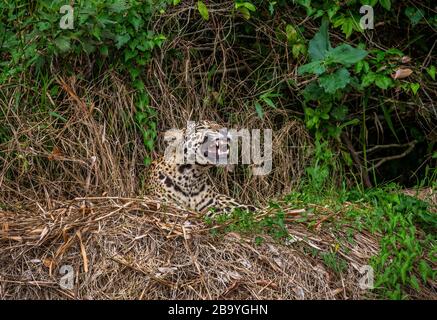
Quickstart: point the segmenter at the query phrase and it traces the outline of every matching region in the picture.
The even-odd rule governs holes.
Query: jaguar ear
[[[184,139],[184,134],[183,130],[179,129],[171,129],[164,132],[164,141],[169,143],[173,141],[178,141]]]

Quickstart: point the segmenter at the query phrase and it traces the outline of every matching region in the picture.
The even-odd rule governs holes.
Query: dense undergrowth
[[[219,187],[243,199],[263,204],[266,196],[272,199],[271,206],[278,214],[259,219],[242,212],[221,219],[227,231],[256,232],[258,242],[266,232],[279,240],[288,239],[281,206],[309,207],[312,214],[301,222],[312,228],[324,217],[326,208],[336,213],[323,224],[336,229],[367,230],[380,236],[380,253],[370,261],[375,271],[375,292],[386,298],[407,298],[410,291],[429,285],[436,279],[436,220],[435,205],[400,192],[401,187],[436,187],[437,175],[436,131],[437,111],[434,101],[437,95],[435,54],[437,15],[431,1],[370,0],[366,1],[174,1],[104,0],[74,1],[74,29],[61,29],[58,22],[68,12],[59,13],[64,1],[8,1],[1,2],[0,42],[0,201],[12,203],[12,199],[29,200],[41,196],[62,197],[96,193],[132,195],[140,193],[141,172],[160,149],[158,135],[167,128],[184,125],[189,118],[211,118],[229,126],[287,128],[277,139],[274,179],[252,177],[244,167],[230,176],[218,171],[217,177],[230,182]],[[373,31],[360,28],[361,4],[370,4],[374,7],[375,23]],[[329,254],[312,252],[338,273],[342,271],[342,261],[335,251]],[[390,181],[396,181],[400,187],[382,186]],[[294,134],[292,142],[283,138]],[[298,154],[291,148],[298,143]]]

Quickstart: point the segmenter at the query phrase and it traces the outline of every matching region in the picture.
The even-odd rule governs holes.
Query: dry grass
[[[52,86],[57,85],[60,89],[56,92],[36,92],[31,88],[17,84],[1,87],[4,98],[0,99],[0,115],[5,115],[0,120],[10,131],[11,139],[0,145],[0,198],[3,203],[20,200],[40,201],[44,198],[49,209],[52,201],[75,197],[99,194],[130,196],[138,192],[140,181],[144,168],[141,164],[145,154],[144,146],[133,125],[134,107],[131,94],[115,72],[108,72],[92,82],[78,77],[56,76]],[[44,98],[47,104],[38,105]]]
[[[156,33],[172,35],[154,57],[147,69],[147,88],[159,117],[160,132],[173,128],[185,127],[188,120],[213,120],[229,128],[266,129],[273,129],[273,171],[267,176],[253,176],[248,167],[239,167],[233,172],[214,171],[212,177],[219,187],[220,192],[231,195],[244,202],[264,205],[266,199],[280,196],[298,185],[310,160],[312,151],[312,141],[301,120],[296,120],[301,115],[290,110],[301,110],[297,87],[292,89],[293,95],[285,99],[277,99],[277,109],[265,106],[262,120],[256,112],[254,105],[260,95],[269,91],[275,92],[279,86],[290,86],[291,81],[297,82],[297,64],[290,63],[286,71],[283,65],[288,58],[284,54],[287,44],[275,41],[275,29],[261,21],[257,21],[256,30],[253,41],[271,41],[271,52],[267,54],[262,66],[255,64],[256,68],[251,63],[263,55],[258,52],[249,50],[237,43],[234,36],[243,23],[231,12],[235,2],[229,1],[208,4],[211,18],[208,22],[195,18],[197,10],[194,2],[186,1],[177,6],[168,8],[167,12],[159,17],[152,27]],[[265,79],[265,68],[275,70],[273,79]],[[164,144],[160,143],[161,150]]]
[[[179,211],[172,208],[161,208],[151,199],[103,197],[99,198],[78,198],[66,203],[55,202],[56,209],[48,209],[37,203],[14,212],[0,210],[0,299],[9,299],[193,299],[353,299],[369,297],[369,292],[359,288],[358,283],[360,276],[357,270],[378,250],[376,238],[366,233],[356,233],[356,245],[345,243],[338,252],[347,262],[347,269],[338,275],[305,252],[304,248],[314,248],[323,252],[330,252],[337,244],[336,235],[329,231],[311,231],[304,225],[292,221],[288,226],[294,240],[283,245],[268,238],[261,245],[255,245],[253,238],[231,233],[212,236],[209,227],[192,213]],[[61,276],[58,268],[67,264],[74,268],[76,281],[73,290],[62,289],[59,284]],[[296,219],[296,212],[290,209],[288,214]]]
[[[0,144],[0,299],[60,298],[77,299],[354,299],[374,297],[371,292],[359,289],[359,268],[378,252],[378,236],[356,231],[354,244],[346,241],[347,235],[330,229],[327,221],[337,213],[327,212],[313,228],[296,220],[299,216],[294,207],[286,209],[288,230],[293,240],[281,244],[268,237],[262,244],[256,246],[254,237],[231,233],[213,236],[209,227],[193,213],[162,207],[152,199],[142,197],[142,178],[146,169],[142,164],[146,151],[134,125],[133,95],[125,81],[111,70],[96,78],[88,74],[89,65],[75,61],[76,77],[53,73],[53,79],[60,88],[57,92],[36,90],[28,85],[41,79],[27,79],[0,87],[0,124],[4,125],[12,138]],[[158,115],[158,132],[185,126],[187,120],[212,119],[230,128],[273,128],[273,173],[264,177],[251,176],[248,169],[239,167],[234,172],[216,171],[210,177],[219,190],[245,202],[263,205],[267,200],[288,192],[298,185],[311,158],[312,142],[296,112],[302,108],[297,91],[306,84],[297,82],[296,67],[301,64],[276,51],[280,46],[286,51],[287,44],[277,43],[272,27],[259,20],[253,40],[264,38],[274,42],[261,67],[252,69],[245,61],[256,60],[265,55],[243,49],[229,40],[239,24],[230,13],[233,1],[210,5],[211,18],[209,22],[191,18],[196,6],[184,3],[169,10],[156,21],[155,31],[170,34],[177,29],[178,35],[166,42],[147,67],[147,88]],[[256,114],[253,103],[262,93],[281,85],[290,86],[291,96],[277,101],[278,109],[265,109],[263,120]],[[321,259],[312,257],[311,251],[334,253],[346,262],[346,269],[339,274],[328,268]],[[73,290],[64,290],[59,286],[61,265],[71,265],[75,271],[76,282]],[[411,292],[411,298],[436,297],[426,288],[422,293]],[[265,67],[275,71],[272,80],[262,78]],[[159,140],[156,152],[161,153],[165,145]],[[308,20],[308,30],[315,30]]]

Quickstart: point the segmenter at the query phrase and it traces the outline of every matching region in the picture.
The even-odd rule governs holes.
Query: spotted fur
[[[147,188],[149,193],[161,200],[162,203],[172,204],[181,208],[191,210],[209,215],[229,213],[238,208],[243,210],[256,211],[255,206],[241,204],[229,196],[216,192],[214,187],[211,184],[207,174],[212,165],[210,164],[200,164],[197,162],[190,164],[177,164],[173,162],[167,162],[163,155],[159,158],[152,162],[147,183]],[[202,150],[204,144],[206,140],[205,135],[208,134],[218,136],[220,126],[214,123],[206,122],[202,122],[196,126],[196,133],[186,138],[183,145],[193,147],[196,152]],[[184,153],[188,150],[185,146]]]

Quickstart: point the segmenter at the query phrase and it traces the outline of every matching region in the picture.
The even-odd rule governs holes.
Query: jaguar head
[[[173,129],[166,132],[164,138],[168,145],[165,152],[165,158],[167,162],[181,164],[194,164],[206,167],[217,165],[221,166],[226,165],[228,156],[230,150],[231,136],[227,129],[214,122],[208,121],[202,121],[198,122],[188,122],[186,129]]]
[[[206,166],[218,165],[220,166],[227,165],[230,148],[231,137],[226,128],[225,128],[214,122],[206,121],[202,121],[187,128],[185,144],[184,149],[184,153],[187,161],[189,160],[194,161],[194,164]]]

